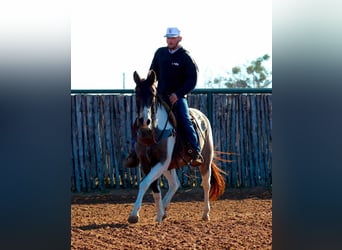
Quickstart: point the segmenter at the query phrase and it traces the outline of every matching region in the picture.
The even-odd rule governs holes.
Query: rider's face
[[[181,40],[181,37],[168,37],[166,38],[167,46],[168,48],[172,50],[177,48],[178,45]]]

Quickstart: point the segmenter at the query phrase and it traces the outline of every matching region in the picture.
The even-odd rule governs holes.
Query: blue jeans
[[[178,130],[180,129],[182,132],[187,138],[192,147],[199,152],[201,151],[200,148],[197,136],[197,134],[192,123],[189,112],[188,104],[186,99],[184,98],[178,98],[177,102],[173,105],[173,110],[176,116],[176,118],[178,125]]]

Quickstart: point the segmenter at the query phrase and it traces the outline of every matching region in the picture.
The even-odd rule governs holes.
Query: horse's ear
[[[134,71],[133,77],[136,84],[140,83],[141,82],[141,78],[140,77],[136,71]]]
[[[151,70],[150,70],[148,74],[148,78],[149,82],[154,83],[156,80],[156,75],[155,71]]]

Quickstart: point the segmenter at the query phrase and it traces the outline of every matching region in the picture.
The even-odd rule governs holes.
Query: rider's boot
[[[193,167],[197,167],[203,164],[204,161],[203,156],[202,156],[200,151],[194,149],[190,149],[189,148],[188,153],[192,158],[191,162],[190,160],[190,165],[195,166]]]

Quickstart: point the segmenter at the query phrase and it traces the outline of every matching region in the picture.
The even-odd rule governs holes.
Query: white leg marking
[[[180,182],[179,180],[175,169],[171,169],[173,170],[168,170],[164,171],[163,175],[165,176],[168,182],[169,186],[168,192],[166,194],[163,199],[163,205],[165,210],[168,206],[172,198],[180,186]]]
[[[139,211],[141,207],[142,202],[144,195],[153,181],[154,181],[160,177],[163,171],[164,165],[160,163],[157,163],[151,170],[147,176],[142,181],[139,186],[139,190],[137,198],[132,211],[130,215],[128,220],[130,223],[134,223],[138,222],[139,215]]]
[[[173,137],[169,137],[167,142],[167,156],[166,161],[162,163],[160,162],[155,165],[144,179],[140,184],[139,186],[139,190],[137,198],[132,211],[128,219],[128,222],[133,223],[137,223],[139,219],[139,213],[144,195],[150,186],[153,181],[157,180],[168,167],[171,161],[171,159],[173,148],[175,142],[175,138]]]
[[[154,201],[155,201],[156,215],[156,221],[158,222],[162,222],[163,219],[165,214],[163,204],[162,205],[161,193],[153,193]]]
[[[206,221],[210,220],[210,215],[209,217],[210,210],[209,195],[210,187],[211,169],[210,169],[206,174],[202,176],[202,185],[204,192],[204,208],[203,212],[202,219]]]

